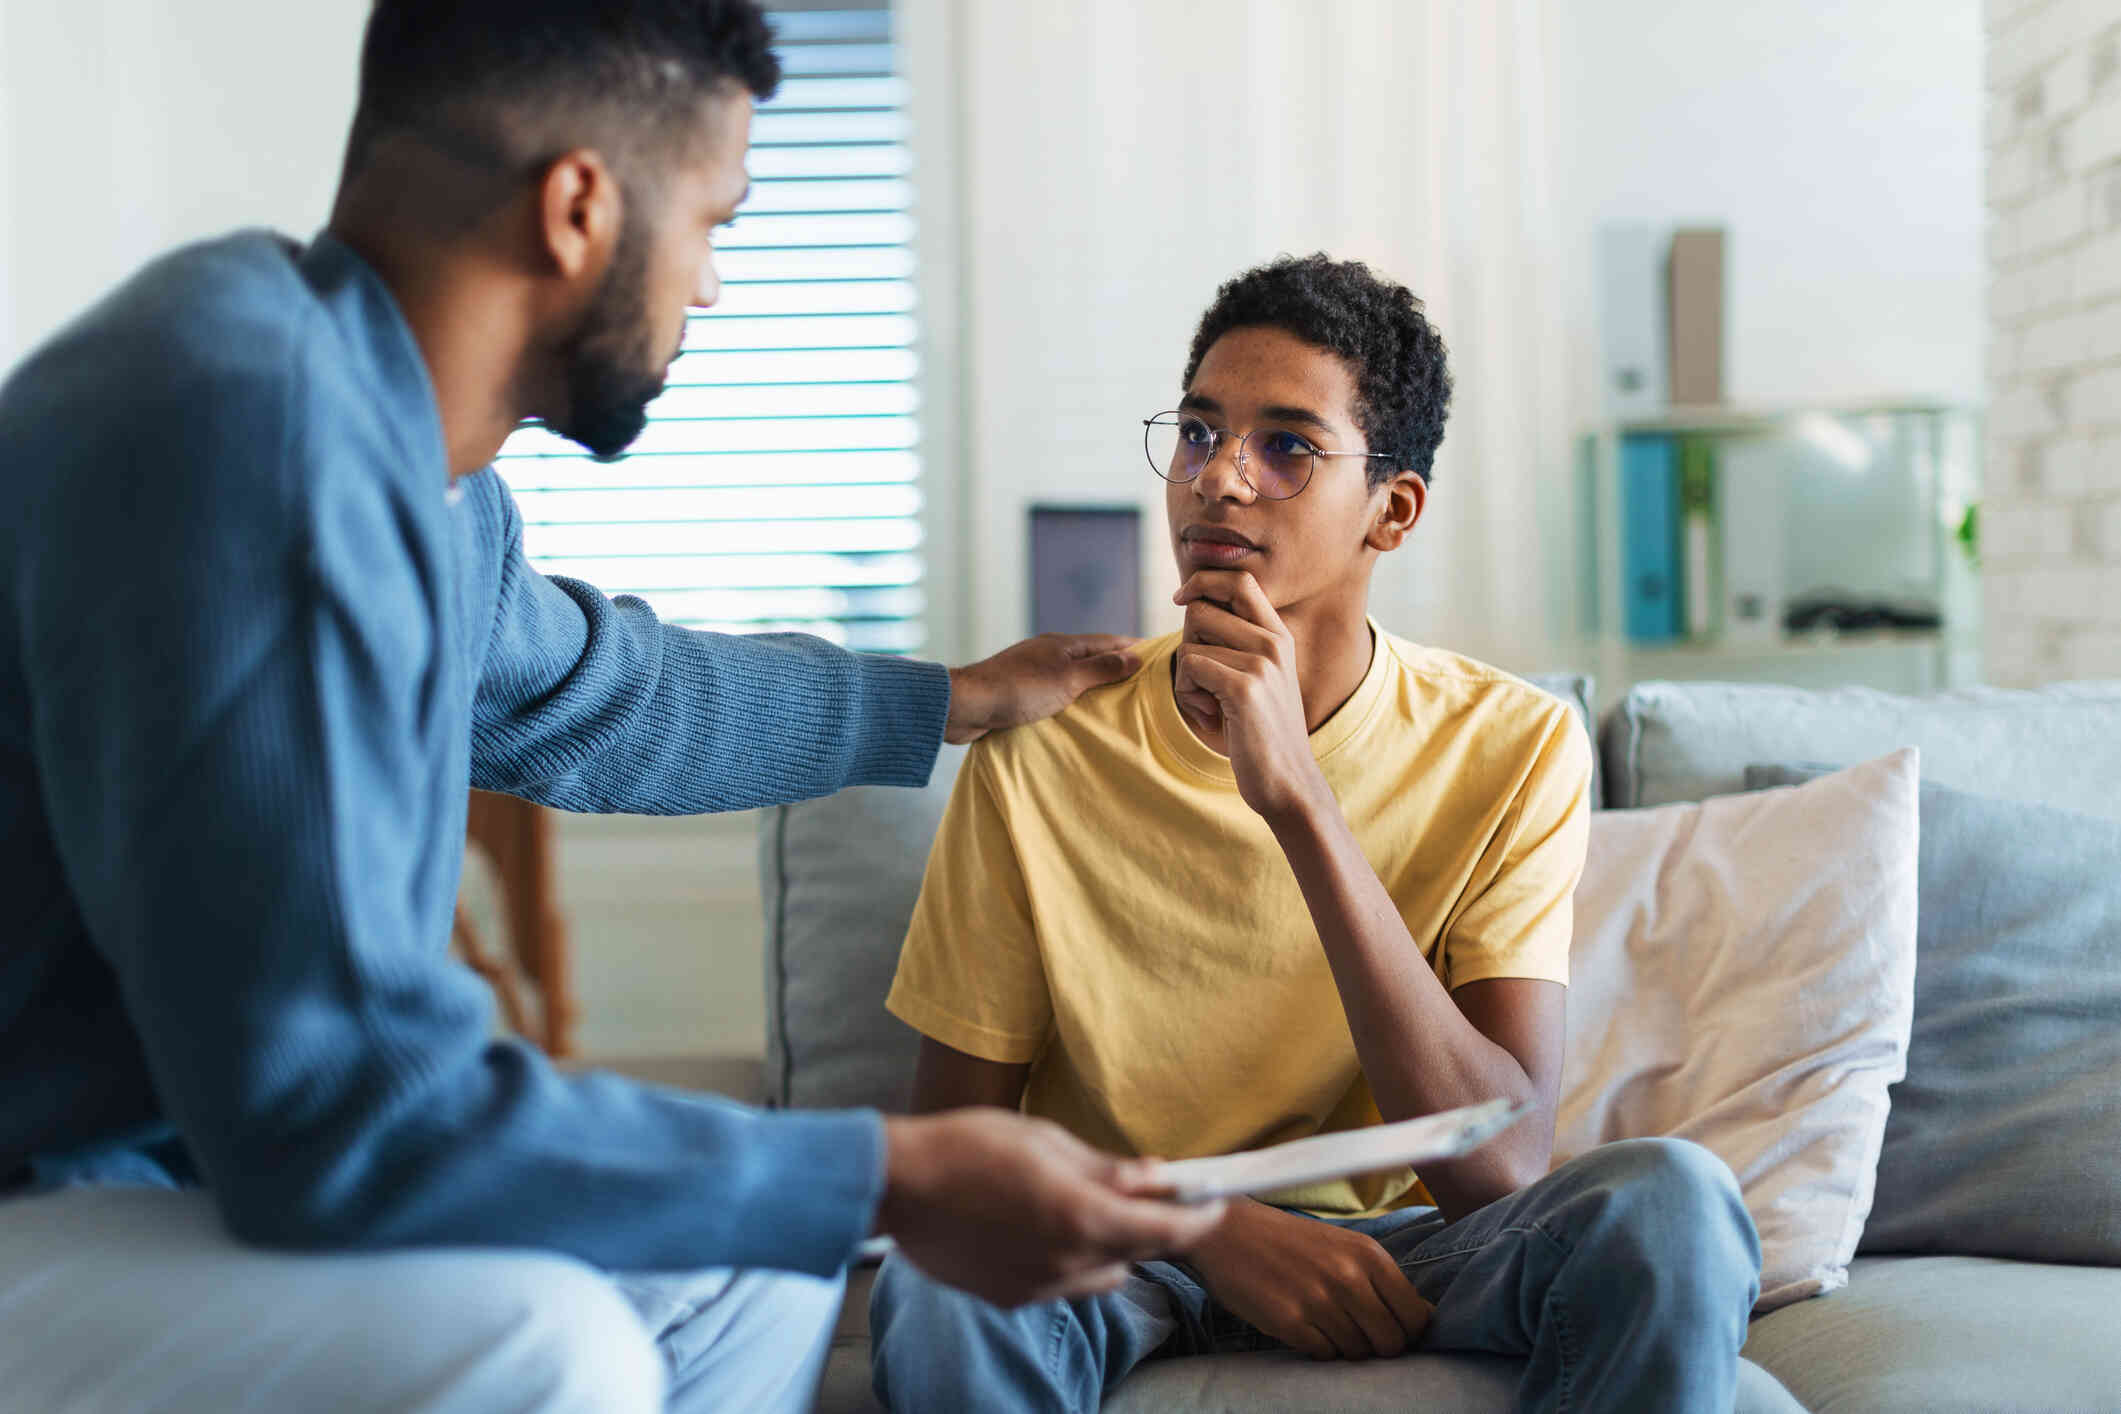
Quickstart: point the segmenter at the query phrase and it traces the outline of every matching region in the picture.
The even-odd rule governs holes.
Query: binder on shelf
[[[1670,399],[1676,405],[1714,405],[1724,400],[1723,358],[1725,278],[1725,235],[1721,228],[1678,229],[1672,236],[1667,267]]]
[[[1710,438],[1690,437],[1680,441],[1678,482],[1681,513],[1681,613],[1688,639],[1711,640],[1721,631],[1721,552],[1716,529],[1716,451]]]
[[[1663,407],[1667,392],[1665,295],[1660,234],[1645,224],[1613,224],[1600,227],[1595,238],[1598,315],[1602,344],[1604,396],[1609,413],[1618,418],[1652,415]]]
[[[1723,637],[1736,645],[1764,645],[1780,641],[1788,591],[1786,580],[1787,509],[1789,485],[1788,447],[1762,437],[1729,438],[1719,450],[1717,483],[1723,582]]]
[[[1683,627],[1680,603],[1679,459],[1676,439],[1664,435],[1630,434],[1621,438],[1620,451],[1623,532],[1622,565],[1625,578],[1624,620],[1627,637],[1640,643],[1668,643],[1680,638]]]

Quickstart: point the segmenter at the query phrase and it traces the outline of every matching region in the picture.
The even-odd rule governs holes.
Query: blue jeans
[[[485,1249],[437,1249],[341,1254],[298,1254],[245,1247],[228,1236],[205,1192],[108,1186],[0,1200],[0,1406],[49,1414],[99,1414],[135,1410],[329,1410],[339,1414],[706,1414],[804,1414],[811,1406],[840,1302],[841,1279],[723,1269],[681,1273],[607,1274],[557,1254]]]
[[[1527,1410],[1731,1411],[1739,1354],[1758,1289],[1759,1240],[1730,1171],[1719,1158],[1684,1140],[1651,1139],[1615,1143],[1581,1156],[1528,1187],[1452,1224],[1430,1207],[1341,1223],[1376,1238],[1436,1310],[1418,1350],[1487,1352],[1525,1359],[1517,1403]],[[905,1414],[974,1408],[986,1411],[1091,1411],[1143,1359],[1274,1347],[1274,1342],[1221,1307],[1185,1267],[1168,1262],[1140,1264],[1120,1291],[1005,1311],[935,1282],[894,1255],[879,1274],[870,1299],[875,1390],[887,1408]]]

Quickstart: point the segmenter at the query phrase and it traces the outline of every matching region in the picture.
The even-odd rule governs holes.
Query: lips
[[[1227,546],[1256,551],[1262,547],[1239,533],[1224,528],[1205,526],[1191,526],[1181,532],[1181,541],[1188,544],[1210,544]]]

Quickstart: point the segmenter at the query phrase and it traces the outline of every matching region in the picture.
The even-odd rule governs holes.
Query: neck
[[[1316,731],[1356,692],[1371,666],[1374,646],[1364,603],[1360,599],[1351,605],[1291,605],[1281,613],[1295,643],[1299,686],[1304,706],[1307,730]]]
[[[336,209],[328,231],[361,256],[390,290],[421,351],[440,414],[451,482],[490,464],[507,437],[527,415],[519,373],[532,337],[526,308],[509,281],[503,279],[466,243],[439,242],[401,234],[351,193]]]

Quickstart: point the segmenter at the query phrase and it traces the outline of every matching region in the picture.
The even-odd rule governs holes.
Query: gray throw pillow
[[[1919,908],[1913,1027],[1905,1080],[1893,1088],[1874,1201],[1859,1251],[1948,1253],[2063,1262],[2121,1264],[2121,823],[2060,808],[1993,799],[1925,782],[1920,795]],[[1803,783],[1826,767],[1751,766],[1745,776],[1748,789]]]

